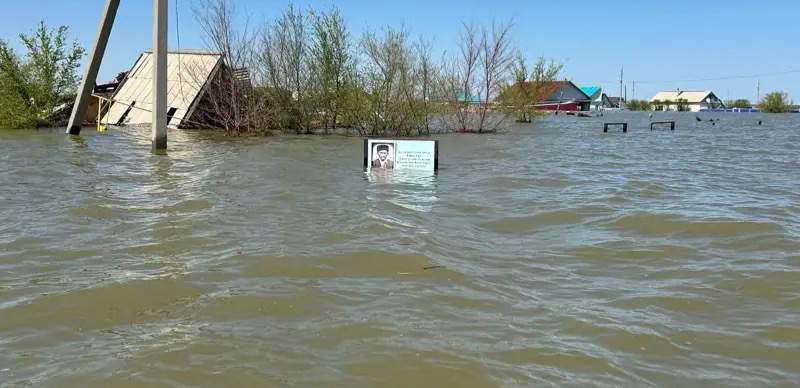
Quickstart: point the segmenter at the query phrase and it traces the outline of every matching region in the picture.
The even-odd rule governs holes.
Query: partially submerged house
[[[614,110],[619,109],[627,109],[627,104],[624,98],[609,96],[605,96],[605,108]]]
[[[663,91],[659,92],[650,100],[653,110],[662,111],[686,111],[697,112],[703,109],[710,109],[725,108],[724,104],[711,90],[699,91],[685,91],[677,90],[675,91]]]
[[[215,52],[195,51],[177,51],[167,53],[168,81],[167,86],[168,124],[169,128],[192,128],[209,126],[209,112],[204,112],[210,104],[206,101],[213,89],[212,84],[221,77],[231,73],[235,78],[237,73],[229,71],[224,64],[223,54]],[[141,54],[133,66],[120,82],[113,94],[111,106],[103,117],[102,122],[114,125],[137,124],[148,124],[152,122],[153,68],[153,52],[146,52]]]
[[[606,107],[605,103],[607,102],[607,96],[602,92],[602,88],[598,86],[585,86],[580,88],[582,92],[588,96],[591,100],[590,105],[590,110],[595,111],[601,110]]]
[[[87,107],[86,119],[84,120],[84,124],[97,124],[98,120],[107,113],[109,106],[114,94],[122,81],[125,78],[126,72],[122,72],[117,75],[113,81],[103,84],[96,84],[93,89],[92,94],[95,98],[91,98]]]
[[[537,110],[548,111],[589,111],[593,100],[580,88],[570,81],[565,80],[563,81],[552,81],[543,83],[541,87],[541,97],[535,106]]]

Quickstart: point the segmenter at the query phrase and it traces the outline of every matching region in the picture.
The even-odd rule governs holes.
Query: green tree
[[[76,40],[70,46],[67,42],[68,27],[64,26],[49,30],[44,22],[40,22],[36,30],[31,34],[20,34],[20,40],[27,53],[21,59],[7,42],[0,40],[0,112],[0,127],[15,128],[36,125],[51,125],[58,124],[59,118],[55,117],[56,111],[67,112],[66,108],[76,92],[79,80],[77,73],[84,50]]]
[[[528,83],[528,69],[525,59],[520,52],[517,55],[512,65],[512,70],[514,83],[505,87],[501,93],[499,99],[503,105],[509,108],[517,114],[516,122],[531,122],[530,110],[528,106],[530,103],[530,90]]]
[[[628,104],[628,108],[633,111],[643,111],[650,110],[651,106],[650,102],[643,100],[631,100]]]
[[[30,98],[26,89],[23,85],[23,80],[19,72],[19,66],[17,58],[4,42],[0,40],[0,128],[18,128],[33,127],[36,123],[36,116],[35,111],[30,103]]]
[[[735,100],[731,100],[725,103],[728,108],[750,108],[753,106],[751,102],[749,100],[745,99],[737,99]]]
[[[664,110],[663,102],[661,100],[657,99],[656,99],[652,101],[651,106],[652,104],[652,109],[656,111],[660,111]]]
[[[531,122],[536,113],[535,106],[547,91],[545,91],[558,76],[563,68],[563,64],[552,60],[548,61],[540,57],[534,64],[530,72],[522,54],[518,53],[512,65],[513,84],[504,87],[498,99],[505,107],[517,115],[517,122]]]
[[[788,93],[777,91],[769,93],[763,97],[759,105],[762,111],[770,113],[783,113],[791,111],[793,103],[789,98]]]
[[[688,101],[685,99],[677,99],[676,102],[676,110],[680,112],[688,111],[689,110]]]

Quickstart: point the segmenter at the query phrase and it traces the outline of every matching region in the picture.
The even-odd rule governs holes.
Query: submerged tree
[[[196,20],[205,34],[206,44],[212,50],[223,54],[223,67],[220,74],[214,78],[202,103],[206,105],[200,110],[207,113],[204,121],[211,125],[221,126],[228,134],[262,130],[267,126],[264,117],[265,112],[262,104],[252,87],[249,70],[253,62],[254,52],[253,48],[255,35],[250,29],[249,19],[242,23],[236,23],[237,12],[233,4],[227,0],[203,0],[195,10]],[[179,75],[188,77],[182,81],[198,83],[198,87],[202,87],[206,80],[203,70],[190,67],[179,62]]]
[[[480,27],[470,24],[464,24],[458,46],[459,50],[458,55],[451,59],[446,69],[447,73],[444,87],[449,91],[451,108],[449,114],[454,121],[453,129],[462,132],[475,132],[494,131],[499,127],[506,115],[490,115],[494,101],[509,77],[513,59],[513,50],[511,46],[511,22],[506,23],[492,23],[491,27]]]
[[[494,130],[499,123],[487,123],[487,116],[490,107],[490,103],[496,97],[505,81],[513,59],[513,52],[511,46],[511,32],[512,24],[510,21],[504,24],[492,23],[490,30],[484,27],[481,32],[481,49],[480,62],[482,67],[481,92],[482,102],[479,107],[480,118],[478,128],[479,133],[486,129]]]
[[[458,45],[458,53],[446,66],[446,74],[441,82],[449,101],[451,109],[448,114],[455,120],[454,130],[461,132],[468,132],[477,127],[474,113],[474,105],[480,103],[480,97],[476,95],[477,91],[476,79],[479,71],[479,64],[481,45],[478,27],[472,24],[464,23]]]
[[[437,80],[440,76],[440,71],[437,65],[433,61],[431,54],[431,42],[420,39],[414,47],[417,61],[416,74],[417,81],[419,85],[419,102],[421,106],[421,120],[424,124],[424,132],[429,135],[431,131],[431,115],[435,114],[439,111],[436,105],[432,101],[438,94],[435,89],[437,85]]]
[[[421,40],[415,43],[405,29],[386,29],[382,33],[366,32],[356,44],[352,42],[343,18],[335,8],[326,12],[302,11],[290,5],[276,20],[268,22],[254,33],[249,33],[246,22],[243,31],[236,32],[232,8],[228,0],[203,0],[198,19],[207,36],[208,47],[226,54],[231,70],[249,66],[252,82],[243,93],[228,90],[239,86],[235,81],[223,82],[228,88],[214,109],[229,112],[235,127],[243,120],[250,127],[277,129],[297,133],[314,133],[343,127],[363,135],[420,135],[438,131],[482,132],[496,130],[507,116],[501,96],[511,79],[514,50],[511,46],[511,22],[483,26],[464,24],[456,55],[434,60],[431,43]],[[514,112],[529,118],[544,86],[558,75],[562,65],[542,59],[529,70],[524,68],[516,80],[523,80],[524,91],[511,106],[518,107]],[[235,107],[241,105],[238,101],[246,101],[247,114],[241,114]]]
[[[326,13],[312,13],[313,36],[310,49],[311,67],[315,80],[314,85],[318,104],[323,112],[322,122],[326,132],[328,128],[336,128],[339,120],[339,116],[345,104],[345,92],[348,84],[352,79],[354,68],[354,59],[351,50],[350,38],[344,20],[336,8]]]
[[[290,5],[277,20],[264,28],[261,37],[261,44],[257,58],[257,65],[262,76],[264,96],[268,99],[274,126],[299,133],[310,133],[314,113],[312,105],[312,92],[313,82],[310,55],[310,29],[308,18],[299,10]]]
[[[77,73],[84,50],[76,40],[70,45],[67,41],[68,28],[64,25],[54,29],[48,29],[44,22],[40,22],[34,34],[20,34],[20,39],[27,53],[21,59],[7,42],[0,40],[0,127],[20,127],[36,125],[54,125],[65,119],[69,112],[68,106],[74,98],[79,81]]]
[[[387,29],[382,35],[367,31],[362,39],[361,46],[365,59],[362,71],[364,77],[368,104],[367,117],[361,122],[367,125],[363,130],[372,135],[381,135],[393,133],[404,135],[416,134],[423,125],[420,121],[421,116],[419,112],[418,97],[415,88],[416,84],[414,48],[409,43],[408,32],[404,30]]]
[[[763,97],[759,105],[760,109],[764,112],[771,113],[784,113],[792,111],[792,102],[787,93],[779,91],[769,93]]]
[[[551,60],[540,58],[533,65],[533,69],[529,72],[524,56],[518,52],[513,65],[514,83],[503,87],[499,100],[509,112],[516,115],[518,122],[531,122],[536,113],[535,107],[545,95],[552,92],[551,88],[552,82],[556,80],[564,65]]]
[[[530,123],[532,117],[530,105],[532,101],[529,93],[529,89],[527,84],[528,80],[528,70],[525,59],[521,53],[517,53],[517,57],[513,63],[512,68],[514,82],[511,86],[506,86],[501,95],[501,102],[514,113],[517,115],[517,122]]]
[[[737,99],[735,100],[728,101],[724,104],[729,108],[750,108],[754,105],[747,99]]]
[[[627,105],[629,110],[634,111],[646,111],[651,109],[651,103],[645,100],[634,100],[636,99],[629,101]]]

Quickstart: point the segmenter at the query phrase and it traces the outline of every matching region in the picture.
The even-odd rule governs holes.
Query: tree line
[[[335,8],[323,11],[311,9],[303,10],[290,5],[276,19],[255,26],[246,18],[240,20],[230,0],[201,0],[195,10],[195,16],[204,33],[208,48],[224,54],[226,69],[249,69],[250,82],[238,82],[230,77],[216,77],[208,106],[216,124],[230,133],[257,133],[278,129],[285,132],[301,134],[344,132],[367,136],[417,136],[440,132],[492,132],[502,127],[509,116],[529,122],[537,95],[535,86],[556,79],[561,71],[561,64],[541,59],[531,64],[520,51],[512,46],[512,21],[482,25],[463,23],[459,37],[452,51],[435,57],[432,42],[422,37],[414,37],[407,29],[387,27],[378,31],[370,30],[357,37],[352,35],[340,12]],[[530,85],[518,90],[514,85]]]
[[[555,79],[561,70],[561,64],[541,59],[531,64],[512,44],[512,22],[483,25],[462,23],[460,36],[449,54],[434,55],[432,40],[413,36],[407,29],[386,27],[354,37],[337,8],[321,11],[289,6],[276,18],[259,25],[239,16],[231,0],[196,0],[194,12],[208,49],[223,54],[224,70],[208,86],[209,92],[198,110],[205,115],[195,124],[222,129],[230,134],[283,132],[302,134],[341,132],[373,136],[417,136],[440,132],[492,132],[502,127],[508,118],[517,115],[520,121],[530,121],[540,84]],[[66,25],[51,30],[42,22],[32,34],[19,34],[25,53],[17,53],[8,42],[0,40],[0,128],[25,128],[63,125],[68,117],[80,81],[77,72],[85,52],[77,41],[68,42]],[[182,77],[203,85],[206,81],[198,70],[182,66]],[[524,86],[516,89],[512,81]]]
[[[511,117],[520,122],[529,122],[538,115],[534,105],[550,92],[551,82],[560,76],[563,64],[542,58],[532,61],[512,45],[512,21],[482,25],[463,23],[457,40],[447,52],[435,55],[432,41],[413,36],[407,29],[388,27],[353,36],[337,8],[322,11],[288,6],[276,19],[257,24],[246,17],[240,18],[230,0],[196,0],[195,14],[208,49],[222,53],[227,71],[215,78],[200,110],[208,114],[203,123],[231,134],[284,132],[302,134],[351,133],[366,136],[419,136],[439,132],[493,132],[504,126]],[[68,116],[79,81],[77,71],[85,51],[76,41],[68,42],[66,26],[50,29],[41,22],[33,33],[19,35],[24,54],[17,53],[8,42],[0,40],[0,128],[19,128],[60,125]],[[784,112],[796,109],[786,93],[774,92],[766,95],[758,105],[764,112]],[[664,105],[689,106],[680,102],[635,100],[628,103],[631,110],[650,110]],[[745,100],[736,100],[731,106],[751,105]],[[244,80],[236,74],[243,70],[249,75]]]

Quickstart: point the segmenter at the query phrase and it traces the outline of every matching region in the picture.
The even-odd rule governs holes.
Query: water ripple
[[[59,131],[0,131],[0,384],[46,386],[518,386],[790,386],[799,381],[800,323],[800,149],[798,116],[724,115],[713,129],[689,114],[657,113],[657,119],[676,119],[677,131],[650,131],[646,114],[611,114],[604,118],[549,117],[536,127],[520,126],[501,134],[441,136],[441,169],[438,175],[364,174],[361,170],[362,139],[343,137],[226,138],[209,132],[171,132],[168,155],[152,156],[146,128],[125,128],[68,138]],[[630,133],[602,133],[602,121],[629,121]]]

